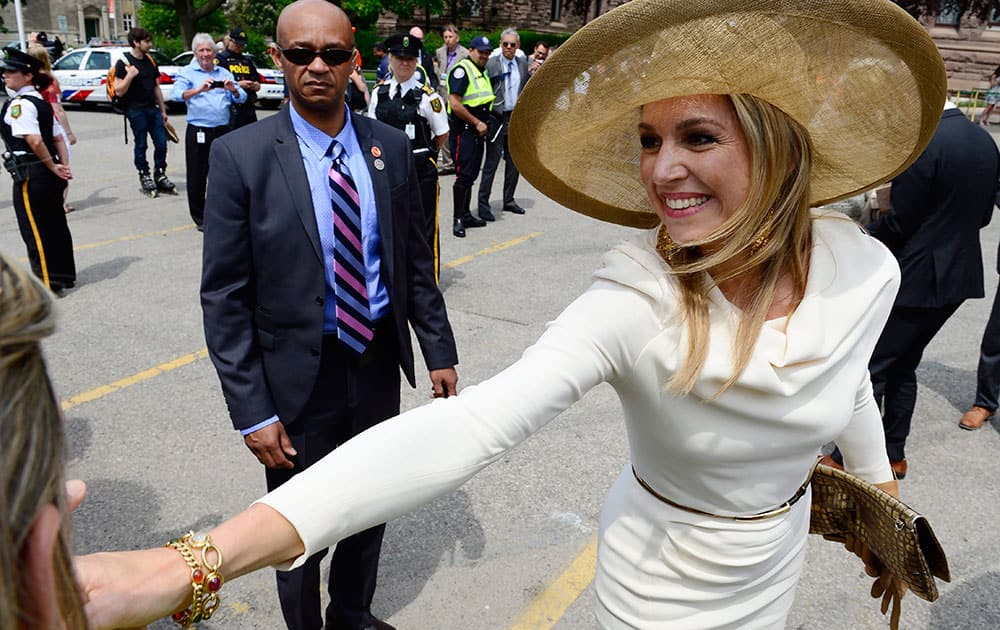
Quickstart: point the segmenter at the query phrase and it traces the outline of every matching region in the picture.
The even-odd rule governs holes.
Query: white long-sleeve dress
[[[591,288],[567,307],[517,362],[487,381],[384,422],[347,443],[263,499],[294,525],[307,551],[290,566],[353,533],[394,518],[456,488],[540,428],[598,384],[608,381],[620,396],[629,441],[631,464],[651,487],[674,502],[714,514],[750,515],[784,504],[801,485],[824,443],[836,439],[848,470],[874,483],[891,480],[879,413],[873,399],[866,365],[891,307],[900,277],[892,254],[841,215],[815,215],[814,242],[804,298],[791,315],[765,323],[749,365],[733,388],[707,402],[731,373],[731,346],[739,312],[717,289],[710,294],[711,347],[694,394],[679,398],[665,389],[686,348],[676,283],[655,250],[656,230],[642,232],[608,252]],[[664,504],[641,487],[627,467],[612,487],[601,515],[596,592],[598,626],[609,628],[780,628],[784,624],[802,567],[809,515],[809,494],[782,516],[750,522],[704,517]]]

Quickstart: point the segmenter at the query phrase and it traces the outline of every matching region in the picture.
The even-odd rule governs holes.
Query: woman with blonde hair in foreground
[[[597,624],[606,628],[779,628],[785,623],[804,564],[811,498],[807,479],[823,443],[837,441],[848,471],[896,495],[866,366],[892,304],[900,276],[892,254],[844,217],[810,209],[889,181],[920,155],[937,126],[945,95],[944,64],[924,29],[889,0],[632,0],[588,24],[552,55],[527,84],[511,120],[511,149],[520,169],[542,193],[571,209],[602,220],[645,228],[608,252],[590,288],[563,312],[519,361],[486,382],[406,413],[364,433],[214,531],[170,542],[171,548],[88,556],[78,564],[95,626],[135,625],[177,611],[182,626],[214,612],[222,582],[263,566],[295,567],[313,552],[452,491],[604,381],[614,386],[622,403],[631,459],[611,488],[601,516],[595,594]]]
[[[63,418],[46,372],[39,342],[54,330],[53,296],[33,276],[0,254],[0,481],[0,629],[54,628],[83,629],[87,627],[79,593],[74,582],[67,536],[68,505],[63,478],[65,455]],[[77,503],[82,499],[83,485],[77,481],[69,487]]]

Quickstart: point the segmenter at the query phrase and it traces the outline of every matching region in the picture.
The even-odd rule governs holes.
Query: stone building
[[[951,89],[971,90],[988,88],[989,75],[1000,65],[1000,0],[994,0],[992,11],[985,20],[962,14],[961,4],[956,0],[940,0],[938,14],[925,16],[921,21],[937,45],[945,63]]]
[[[564,0],[465,0],[458,2],[462,16],[457,22],[460,29],[492,30],[512,26],[519,29],[556,33],[572,33],[594,18],[623,3],[628,0],[591,0],[585,3],[586,11],[581,13],[577,8],[583,3]],[[402,19],[390,12],[385,12],[379,20],[376,29],[381,36],[406,29],[415,24],[424,27],[428,22],[423,10],[417,9],[413,17]],[[431,14],[430,19],[431,29],[436,31],[453,20],[447,10],[444,15]],[[449,6],[449,0],[445,0],[445,6]]]
[[[139,0],[28,0],[22,3],[22,14],[24,23],[25,35],[33,31],[45,31],[52,40],[57,36],[68,46],[81,46],[92,40],[124,40],[128,30],[139,23],[135,13]],[[17,39],[17,25],[13,2],[9,2],[0,12],[7,34],[1,36],[4,44]]]

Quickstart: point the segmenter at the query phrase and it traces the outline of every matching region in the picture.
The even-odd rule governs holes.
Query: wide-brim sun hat
[[[948,87],[942,57],[924,28],[902,9],[888,0],[632,0],[587,24],[554,52],[526,84],[513,112],[509,133],[510,152],[523,176],[544,195],[571,209],[602,220],[635,227],[654,227],[659,221],[640,182],[638,126],[641,105],[671,97],[702,94],[752,94],[779,108],[808,130],[814,152],[809,204],[821,205],[849,197],[893,178],[919,157],[938,125]]]

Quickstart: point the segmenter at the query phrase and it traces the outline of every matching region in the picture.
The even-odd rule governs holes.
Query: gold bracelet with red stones
[[[207,533],[190,531],[183,536],[163,545],[177,550],[191,570],[192,596],[191,604],[185,609],[170,616],[184,630],[202,621],[210,619],[219,606],[221,601],[218,592],[222,587],[224,579],[220,572],[223,561],[222,552],[213,543]],[[209,553],[214,553],[216,558],[213,563],[208,560]]]

